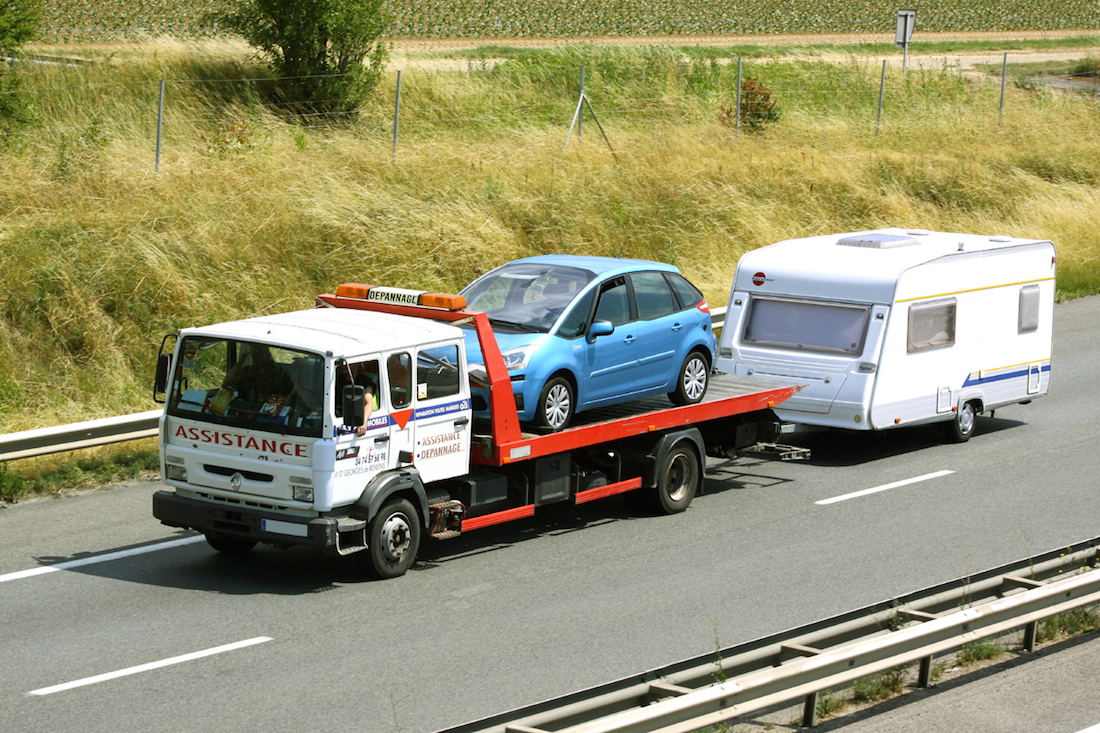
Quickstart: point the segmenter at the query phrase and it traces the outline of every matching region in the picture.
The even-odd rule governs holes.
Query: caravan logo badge
[[[764,272],[758,272],[753,275],[752,279],[753,285],[760,286],[764,284],[766,278]]]

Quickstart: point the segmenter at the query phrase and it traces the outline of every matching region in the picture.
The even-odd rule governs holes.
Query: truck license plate
[[[304,524],[299,524],[269,519],[261,519],[261,530],[274,533],[303,537],[308,536],[308,526]]]

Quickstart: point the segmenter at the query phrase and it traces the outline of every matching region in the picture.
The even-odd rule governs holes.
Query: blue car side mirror
[[[593,323],[588,332],[587,339],[589,343],[593,343],[597,337],[609,335],[614,332],[614,326],[610,321],[600,320]]]

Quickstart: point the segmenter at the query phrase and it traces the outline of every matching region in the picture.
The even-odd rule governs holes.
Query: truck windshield
[[[763,297],[753,297],[742,337],[744,343],[763,346],[858,355],[862,352],[870,306]]]
[[[168,402],[168,414],[180,417],[274,433],[321,437],[323,422],[323,358],[319,355],[255,343],[206,337],[186,337],[181,344]]]
[[[522,263],[503,266],[481,277],[462,291],[470,310],[479,310],[487,313],[495,331],[534,332],[547,333],[573,300],[594,277],[592,272],[578,268],[530,263]]]

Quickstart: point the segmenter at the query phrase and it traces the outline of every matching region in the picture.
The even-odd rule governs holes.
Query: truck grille
[[[235,473],[240,473],[242,477],[252,481],[269,483],[273,481],[273,475],[233,468],[204,464],[203,468],[208,472],[213,474],[230,477]]]

